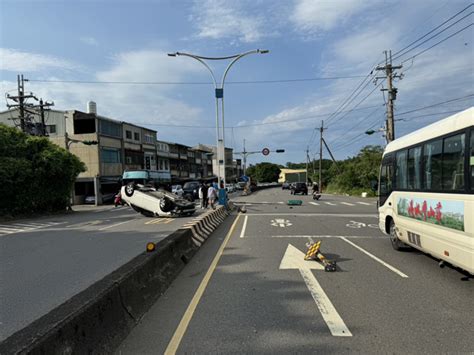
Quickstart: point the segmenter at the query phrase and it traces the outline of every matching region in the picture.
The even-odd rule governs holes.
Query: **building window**
[[[51,134],[55,134],[56,132],[56,125],[46,125],[46,133]]]
[[[126,139],[132,139],[132,132],[128,130],[126,130]]]
[[[138,132],[134,132],[134,140],[139,141],[140,139],[140,134]]]
[[[444,139],[443,150],[442,169],[443,173],[442,180],[442,184],[443,190],[455,190],[464,189],[464,161],[465,133]]]
[[[153,135],[149,134],[145,134],[145,142],[148,143],[153,143]]]
[[[121,124],[118,124],[114,122],[105,120],[100,120],[100,130],[101,134],[102,134],[115,137],[122,137],[122,131]]]
[[[104,163],[119,163],[121,162],[120,155],[120,151],[116,149],[110,148],[102,148],[101,151],[101,162]]]

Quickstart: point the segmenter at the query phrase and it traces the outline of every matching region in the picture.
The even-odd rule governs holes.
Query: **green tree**
[[[0,202],[0,215],[9,215],[54,211],[64,209],[67,205],[73,184],[78,174],[86,170],[84,164],[74,155],[62,148],[55,145],[46,138],[29,136],[14,128],[0,124],[0,194],[2,198]]]
[[[276,164],[265,162],[263,162],[258,164],[250,166],[245,173],[251,177],[253,181],[258,182],[274,182],[278,181],[278,179],[280,172],[281,166]]]

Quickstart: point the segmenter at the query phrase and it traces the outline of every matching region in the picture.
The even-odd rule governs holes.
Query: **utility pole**
[[[243,157],[243,175],[246,176],[246,164],[247,154],[245,146],[245,139],[243,139],[243,155],[242,153]]]
[[[41,135],[44,136],[46,135],[45,117],[44,113],[45,109],[45,107],[47,108],[51,106],[54,106],[54,102],[51,103],[47,102],[43,102],[43,100],[44,99],[40,98],[39,103],[40,112],[41,122]]]
[[[382,89],[382,91],[387,91],[388,95],[387,110],[387,120],[386,124],[387,130],[386,134],[387,144],[395,139],[394,114],[394,103],[398,91],[397,88],[393,87],[393,78],[399,78],[402,76],[395,74],[393,74],[393,70],[402,68],[402,65],[396,66],[392,66],[392,56],[391,51],[384,51],[385,55],[385,66],[381,67],[377,65],[376,70],[384,70],[386,75],[387,83],[387,89]]]
[[[319,164],[319,191],[321,194],[322,190],[322,153],[323,135],[324,128],[323,125],[324,125],[323,121],[321,121],[320,134],[320,145]]]
[[[308,172],[309,156],[309,146],[306,146],[306,186],[308,183]]]
[[[17,75],[18,95],[14,96],[7,94],[7,99],[10,99],[16,102],[18,104],[10,105],[6,104],[8,108],[13,108],[18,107],[19,111],[20,127],[22,132],[26,132],[25,113],[25,99],[29,98],[33,98],[37,100],[35,96],[31,92],[29,95],[25,95],[24,90],[24,81],[28,81],[23,78],[23,74],[20,75]]]

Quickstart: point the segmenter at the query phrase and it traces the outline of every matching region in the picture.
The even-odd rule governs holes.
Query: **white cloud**
[[[92,46],[98,46],[99,44],[99,43],[95,38],[91,37],[81,37],[80,40],[82,42],[85,44]]]
[[[249,43],[256,42],[266,36],[263,27],[263,17],[254,15],[244,11],[241,2],[227,2],[223,0],[200,0],[195,2],[193,9],[193,14],[189,19],[196,23],[199,31],[198,37],[215,39],[232,38],[240,41],[244,43]]]
[[[0,70],[19,72],[30,72],[41,71],[47,69],[52,69],[74,70],[79,68],[79,66],[70,61],[49,55],[19,51],[14,49],[4,48],[0,48]]]
[[[352,16],[368,8],[374,2],[365,0],[337,0],[332,1],[326,0],[297,0],[292,14],[290,18],[297,28],[300,31],[311,34],[320,31],[327,31],[339,26],[348,20]]]

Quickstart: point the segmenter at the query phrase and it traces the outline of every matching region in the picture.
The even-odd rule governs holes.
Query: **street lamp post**
[[[205,66],[210,73],[212,78],[215,90],[216,106],[216,159],[218,174],[218,186],[221,187],[221,159],[223,168],[222,177],[225,186],[226,181],[225,162],[225,132],[224,109],[224,86],[226,77],[228,72],[235,62],[244,57],[251,54],[265,54],[269,52],[268,50],[263,50],[257,49],[239,54],[222,57],[207,57],[181,52],[169,53],[168,56],[176,57],[177,56],[186,56],[195,59]],[[221,82],[219,86],[215,76],[211,68],[206,62],[206,60],[231,60],[223,74]],[[221,113],[222,119],[221,130],[219,126],[219,99],[221,99]]]

